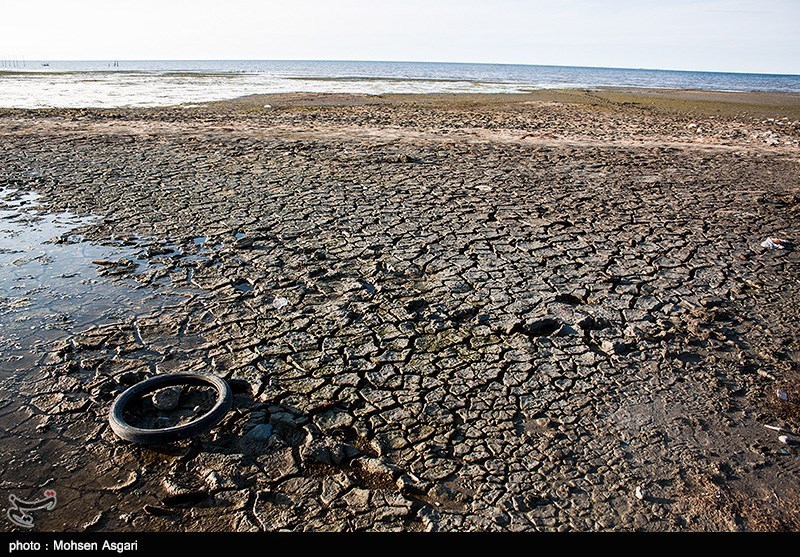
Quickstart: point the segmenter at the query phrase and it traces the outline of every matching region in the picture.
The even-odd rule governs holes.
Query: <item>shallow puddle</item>
[[[137,246],[92,243],[83,240],[75,231],[95,219],[90,217],[80,217],[68,213],[50,214],[43,211],[37,202],[38,194],[0,188],[0,372],[6,374],[27,369],[36,363],[38,350],[42,346],[94,325],[125,319],[157,309],[173,297],[141,285],[123,274],[147,271],[150,263],[137,257]]]
[[[38,514],[36,527],[79,529],[97,513],[84,503],[88,493],[101,494],[128,484],[136,477],[136,461],[108,465],[107,454],[98,452],[97,437],[105,425],[81,418],[91,402],[84,385],[69,373],[43,378],[41,372],[62,342],[94,330],[101,331],[141,319],[153,319],[171,308],[182,307],[207,293],[192,284],[193,265],[213,263],[202,242],[195,242],[191,253],[185,253],[177,246],[147,239],[95,242],[80,237],[80,230],[95,221],[96,217],[81,217],[68,213],[48,213],[33,193],[0,188],[0,454],[5,464],[0,481],[10,495],[34,499],[45,488],[58,490],[60,516],[69,516],[69,524],[51,523],[46,513]],[[162,342],[176,346],[196,342],[195,336],[178,333],[176,338],[167,338]]]

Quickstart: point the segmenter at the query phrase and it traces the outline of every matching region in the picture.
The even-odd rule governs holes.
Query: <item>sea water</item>
[[[400,93],[517,93],[546,88],[592,88],[605,86],[740,91],[800,92],[800,76],[734,73],[496,64],[390,62],[295,61],[0,61],[0,107],[32,108],[53,107],[106,107],[163,106],[229,99],[251,94],[297,92],[320,92],[377,94]]]

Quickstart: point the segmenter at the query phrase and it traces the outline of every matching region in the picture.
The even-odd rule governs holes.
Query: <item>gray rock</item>
[[[297,425],[297,421],[296,417],[292,414],[287,412],[275,412],[271,414],[269,419],[270,423],[275,425],[280,424]]]
[[[152,404],[159,410],[166,411],[174,410],[178,406],[182,392],[182,388],[177,386],[172,386],[161,389],[152,394]]]
[[[243,441],[252,442],[263,442],[268,440],[273,435],[273,426],[270,424],[259,424],[249,431],[242,439]]]
[[[612,355],[623,355],[628,353],[632,350],[632,346],[626,343],[617,341],[603,340],[600,345],[600,349],[607,354]]]
[[[263,453],[274,445],[275,441],[275,437],[273,434],[273,426],[269,424],[260,424],[252,429],[239,440],[239,445],[243,452],[247,454],[252,454]]]

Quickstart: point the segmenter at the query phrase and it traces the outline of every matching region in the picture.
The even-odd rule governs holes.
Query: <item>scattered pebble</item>
[[[768,379],[775,380],[775,376],[764,370],[760,369],[756,371],[758,375],[764,377]]]
[[[786,401],[788,400],[788,396],[787,392],[781,389],[777,389],[776,393],[778,398],[781,400]]]
[[[791,441],[790,437],[786,435],[782,435],[778,437],[779,441],[780,441],[785,444],[789,444]]]
[[[637,486],[635,490],[635,494],[636,498],[640,500],[644,500],[645,496],[641,486]]]
[[[280,309],[288,305],[289,302],[288,299],[282,297],[278,297],[273,300],[272,304],[275,309]]]

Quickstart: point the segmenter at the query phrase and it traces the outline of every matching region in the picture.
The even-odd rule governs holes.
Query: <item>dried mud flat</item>
[[[37,530],[792,530],[800,529],[800,437],[799,252],[760,247],[768,236],[800,241],[800,99],[795,95],[738,96],[600,91],[457,97],[284,95],[173,109],[2,111],[0,117],[0,189],[38,193],[41,210],[97,217],[53,242],[124,250],[118,259],[93,261],[94,281],[133,301],[126,311],[84,295],[74,311],[97,316],[79,327],[64,310],[34,318],[35,342],[0,340],[2,493],[31,498],[47,487],[59,492],[55,510],[34,513]],[[106,423],[110,403],[127,386],[152,374],[202,370],[229,378],[235,392],[234,409],[211,433],[170,446],[143,448],[117,440]],[[0,312],[13,326],[33,310],[8,291],[0,299]]]

